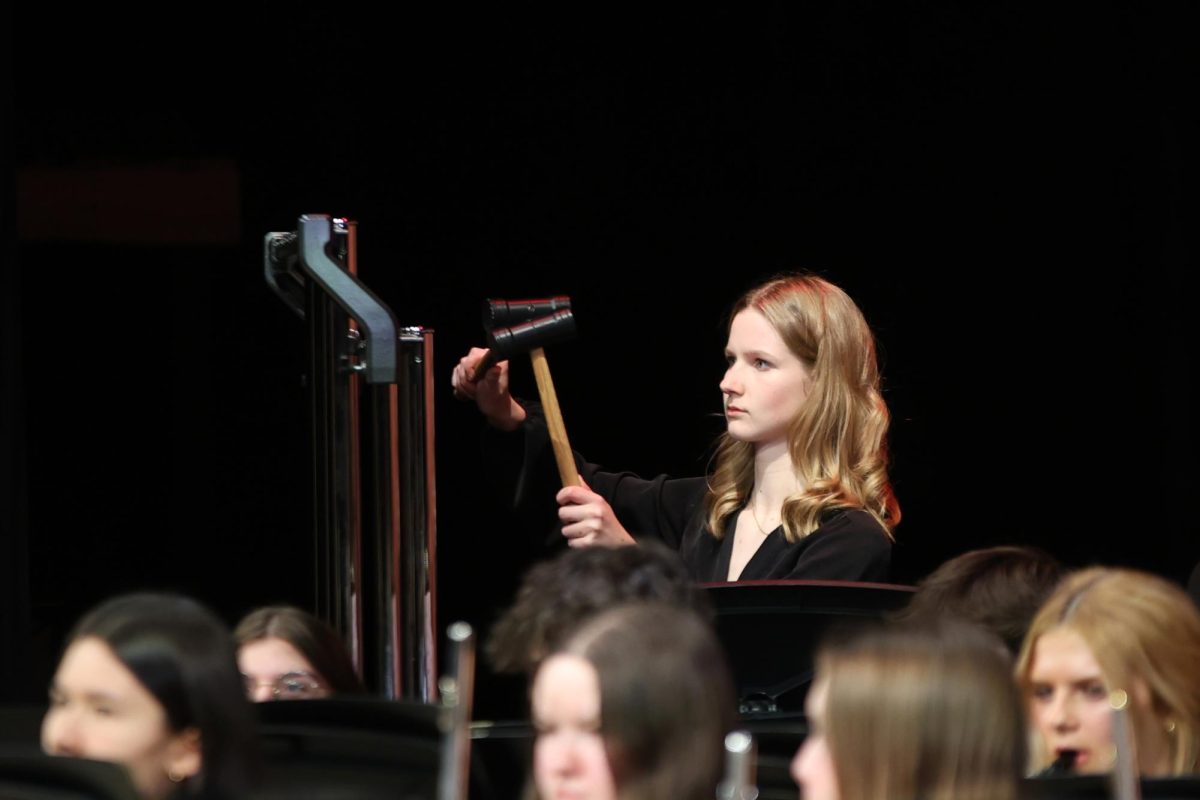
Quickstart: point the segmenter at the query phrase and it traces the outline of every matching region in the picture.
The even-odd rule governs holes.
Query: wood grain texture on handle
[[[550,437],[563,486],[582,485],[576,466],[563,421],[556,394],[543,348],[538,347],[530,351],[533,370],[545,416]]]

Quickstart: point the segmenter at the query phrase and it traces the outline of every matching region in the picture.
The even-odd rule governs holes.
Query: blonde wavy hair
[[[756,310],[768,320],[795,356],[801,359],[811,375],[811,391],[789,429],[788,440],[792,464],[805,490],[785,501],[781,514],[786,539],[793,543],[814,531],[827,508],[862,508],[878,520],[889,538],[902,515],[888,478],[887,433],[891,416],[882,397],[873,335],[859,308],[843,290],[819,277],[808,274],[789,274],[776,277],[748,291],[733,307],[729,321],[746,309]],[[717,442],[706,501],[708,527],[718,539],[723,536],[725,522],[743,507],[753,488],[755,445],[733,439],[727,432]]]
[[[1200,765],[1200,681],[1196,680],[1200,663],[1200,611],[1183,589],[1158,575],[1127,568],[1093,567],[1072,572],[1054,591],[1036,615],[1023,642],[1015,670],[1016,679],[1028,699],[1031,695],[1035,647],[1039,636],[1061,628],[1076,632],[1087,643],[1109,690],[1124,689],[1132,699],[1137,696],[1133,684],[1139,680],[1149,692],[1149,718],[1135,708],[1129,716],[1135,742],[1140,742],[1151,732],[1142,728],[1154,724],[1169,732],[1171,775],[1193,774]],[[1048,752],[1035,755],[1034,771],[1046,766],[1051,759]]]

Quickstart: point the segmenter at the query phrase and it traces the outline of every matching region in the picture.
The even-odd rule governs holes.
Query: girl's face
[[[239,669],[246,683],[247,696],[251,701],[258,702],[279,699],[310,699],[327,697],[331,694],[331,690],[317,671],[299,650],[283,638],[270,637],[243,643],[238,649],[237,657]]]
[[[1066,750],[1075,751],[1074,770],[1083,774],[1108,772],[1112,767],[1114,754],[1111,707],[1109,701],[1109,687],[1090,648],[1080,634],[1068,628],[1056,628],[1038,637],[1034,645],[1029,677],[1029,706],[1031,719],[1042,740],[1043,757],[1047,763],[1055,760]]]
[[[829,681],[818,678],[813,684],[805,700],[808,731],[801,747],[791,763],[791,775],[800,786],[802,800],[839,800],[839,790],[834,761],[825,736],[826,707]]]
[[[728,433],[735,439],[760,445],[786,442],[788,427],[798,413],[809,393],[811,379],[806,365],[793,354],[770,322],[757,310],[747,309],[738,313],[732,321],[726,348],[727,370],[719,386],[723,394]]]
[[[601,708],[598,674],[589,662],[575,655],[557,654],[549,657],[537,670],[531,694],[531,714],[536,733],[534,748],[534,778],[540,800],[616,800],[617,792],[601,728]]]
[[[71,643],[60,662],[50,690],[50,706],[44,718],[41,735],[43,750],[50,754],[116,762],[126,767],[140,795],[150,800],[166,797],[175,788],[170,777],[180,779],[193,776],[201,770],[200,735],[192,728],[176,734],[170,729],[164,708],[102,640],[94,637],[86,637]]]
[[[1113,729],[1113,713],[1110,697],[1111,689],[1124,688],[1128,699],[1127,714],[1135,738],[1140,772],[1148,776],[1165,776],[1171,772],[1171,745],[1164,721],[1154,712],[1151,694],[1145,682],[1134,677],[1126,688],[1109,686],[1091,649],[1081,635],[1072,629],[1059,627],[1041,635],[1034,646],[1030,672],[1029,704],[1031,717],[1044,746],[1043,757],[1046,762],[1056,760],[1064,750],[1076,751],[1074,771],[1085,774],[1106,773],[1113,768],[1116,753]]]

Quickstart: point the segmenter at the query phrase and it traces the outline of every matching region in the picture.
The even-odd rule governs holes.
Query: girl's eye
[[[1031,694],[1034,699],[1041,700],[1048,700],[1053,694],[1053,688],[1047,685],[1039,684],[1033,686]]]
[[[770,368],[771,364],[763,359],[759,358],[754,360],[754,365],[756,369],[762,370]]]
[[[1104,684],[1096,682],[1085,685],[1084,690],[1085,696],[1093,700],[1108,700],[1108,691]]]

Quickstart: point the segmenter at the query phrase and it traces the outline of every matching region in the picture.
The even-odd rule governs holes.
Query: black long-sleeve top
[[[729,518],[726,535],[718,539],[707,526],[704,499],[708,489],[706,477],[673,478],[663,475],[648,480],[628,472],[608,472],[575,454],[577,467],[590,488],[606,500],[625,529],[637,540],[658,539],[678,551],[696,582],[727,582],[737,516]],[[823,513],[818,529],[794,542],[787,542],[781,525],[769,534],[743,569],[737,580],[805,579],[886,582],[890,579],[891,541],[876,518],[859,508],[833,508]],[[525,509],[547,505],[545,512],[555,521],[554,532],[561,541],[561,526],[554,511],[554,497],[560,487],[547,427],[539,405],[521,401],[529,416],[516,433],[502,433],[493,429],[485,438],[485,451],[493,475],[510,478],[504,490],[515,506]]]

